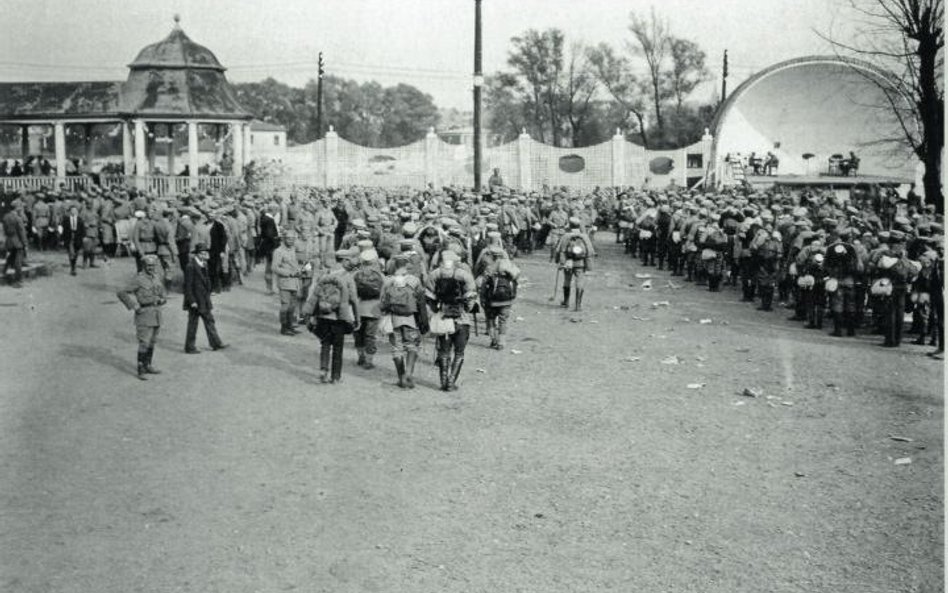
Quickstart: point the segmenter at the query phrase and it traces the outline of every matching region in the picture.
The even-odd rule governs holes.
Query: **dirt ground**
[[[786,320],[787,312],[758,313],[729,288],[718,295],[639,266],[603,236],[582,314],[567,312],[550,303],[554,271],[541,255],[518,260],[526,275],[505,352],[489,350],[486,337],[472,338],[458,392],[439,392],[431,342],[426,343],[416,391],[398,390],[386,345],[373,372],[356,368],[350,342],[342,385],[318,384],[318,342],[307,333],[290,339],[278,334],[277,301],[263,293],[262,270],[215,301],[219,330],[232,349],[214,352],[186,356],[182,351],[185,320],[177,293],[170,298],[155,360],[164,373],[143,384],[134,378],[135,344],[131,318],[113,294],[134,268],[125,258],[73,278],[61,269],[18,290],[0,286],[0,589],[3,593],[178,592],[579,592],[585,591],[752,592],[931,592],[943,590],[943,365],[924,356],[930,347],[879,348],[879,337],[837,339]],[[634,275],[645,271],[656,276],[649,292]],[[758,399],[740,395],[744,387],[761,391]]]

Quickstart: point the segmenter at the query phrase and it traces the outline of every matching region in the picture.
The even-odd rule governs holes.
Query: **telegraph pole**
[[[324,70],[323,53],[319,51],[318,58],[318,71],[317,86],[316,139],[322,138],[322,133],[323,127],[322,123],[323,115],[323,101],[322,97],[323,93],[323,80]]]
[[[476,193],[481,191],[482,146],[481,133],[481,111],[483,78],[482,71],[482,47],[481,24],[481,0],[475,0],[475,36],[474,59],[473,97],[474,103],[473,119],[474,135],[474,185]]]
[[[721,97],[721,103],[723,103],[727,96],[727,88],[728,66],[728,52],[725,48],[723,58],[722,88]]]

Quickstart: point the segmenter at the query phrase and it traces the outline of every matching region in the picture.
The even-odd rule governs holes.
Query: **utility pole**
[[[474,103],[473,121],[474,133],[474,185],[476,193],[481,191],[482,146],[481,133],[481,112],[483,76],[482,71],[482,46],[481,23],[481,0],[475,0],[475,36],[474,59],[473,97]]]
[[[324,70],[323,53],[319,51],[318,58],[317,98],[316,115],[316,140],[321,139],[323,134],[322,132],[323,128],[322,122],[323,116],[323,101],[322,97],[323,93],[323,80]]]
[[[728,52],[725,48],[723,58],[722,90],[721,95],[721,103],[725,102],[727,95],[727,88],[728,66]]]

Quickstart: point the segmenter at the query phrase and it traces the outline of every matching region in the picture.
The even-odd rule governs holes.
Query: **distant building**
[[[272,158],[281,156],[286,153],[287,145],[287,133],[286,129],[283,125],[257,120],[253,120],[250,125],[250,142],[254,156],[264,158]]]

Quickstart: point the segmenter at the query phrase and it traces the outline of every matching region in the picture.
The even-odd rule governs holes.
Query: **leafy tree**
[[[669,95],[667,87],[663,83],[665,76],[665,58],[669,48],[670,33],[667,21],[657,16],[653,6],[648,19],[630,12],[630,23],[629,28],[635,40],[635,44],[630,43],[629,47],[633,54],[641,56],[645,61],[648,70],[652,101],[653,112],[660,134],[664,135],[664,119],[662,113],[662,104]]]
[[[623,127],[637,130],[643,146],[649,149],[650,145],[646,122],[645,90],[642,81],[633,74],[630,62],[626,57],[617,55],[613,48],[604,42],[589,50],[588,54],[590,63],[596,76],[622,111]]]
[[[675,101],[676,111],[681,112],[684,101],[700,84],[710,79],[710,73],[705,65],[706,55],[697,44],[689,40],[669,36],[668,43],[671,66],[663,75],[663,86],[668,88]]]

